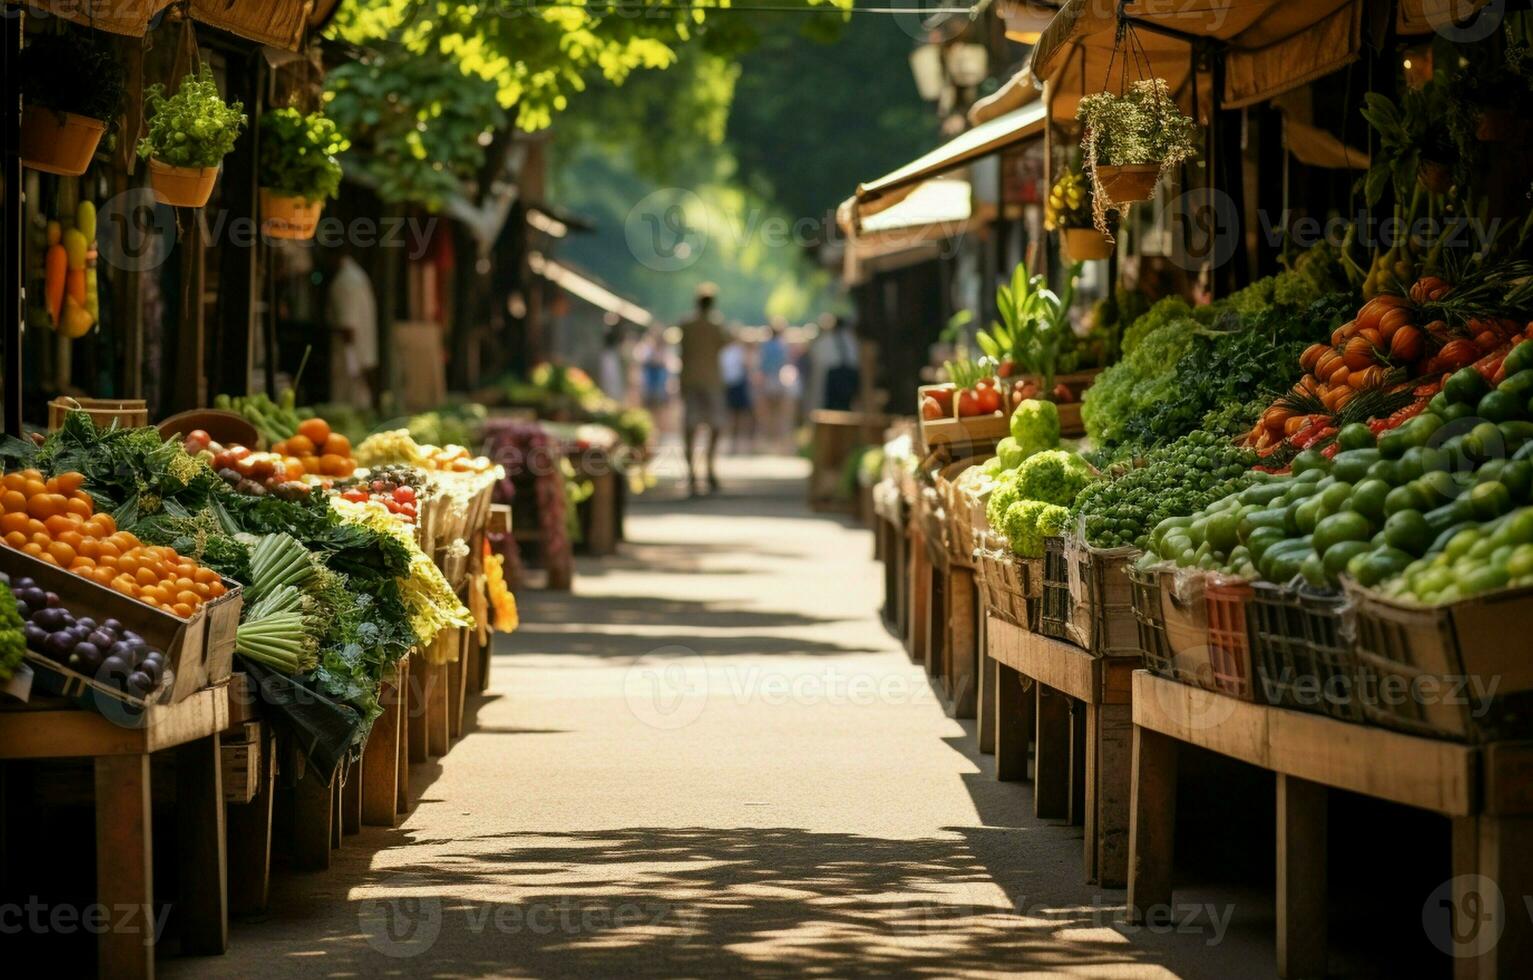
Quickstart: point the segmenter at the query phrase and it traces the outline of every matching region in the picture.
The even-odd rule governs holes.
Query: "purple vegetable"
[[[20,618],[25,622],[30,619],[31,611],[30,607],[25,601],[17,600],[15,604],[17,612]]]
[[[27,646],[36,650],[40,651],[49,634],[45,629],[33,623],[26,623],[23,627],[23,632]]]
[[[56,632],[50,634],[43,642],[43,653],[58,662],[65,662],[76,646],[76,640],[67,632]]]
[[[96,621],[92,618],[88,617],[79,617],[76,621],[77,623],[86,627],[88,631],[94,631],[97,627]]]

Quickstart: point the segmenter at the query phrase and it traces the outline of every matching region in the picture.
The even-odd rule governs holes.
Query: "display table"
[[[809,504],[813,510],[852,512],[858,507],[855,498],[842,496],[841,489],[846,462],[859,447],[883,445],[891,419],[886,415],[860,412],[817,410],[810,414],[811,430],[811,471],[808,487]]]
[[[1024,778],[1029,740],[1034,744],[1034,810],[1038,817],[1064,819],[1084,828],[1084,867],[1086,880],[1108,887],[1123,887],[1127,881],[1130,786],[1131,675],[1139,663],[1133,659],[1096,657],[1074,645],[1030,632],[991,614],[986,620],[986,692],[994,691],[993,740],[998,779]],[[1031,686],[1031,697],[1024,693],[1024,685]]]
[[[219,735],[230,723],[227,685],[199,690],[177,704],[150,706],[138,727],[128,728],[57,698],[40,698],[0,709],[0,759],[93,758],[96,823],[97,902],[111,909],[153,909],[150,755],[175,749],[178,862],[182,871],[179,910],[183,950],[193,954],[221,954],[227,949],[226,832]],[[103,930],[98,939],[98,974],[110,978],[144,978],[154,976],[154,926],[139,913],[134,927]]]
[[[1171,902],[1178,747],[1191,744],[1273,772],[1277,782],[1277,963],[1280,977],[1318,976],[1325,973],[1327,938],[1326,883],[1328,790],[1334,788],[1434,812],[1451,818],[1452,904],[1455,977],[1460,980],[1522,977],[1533,960],[1533,923],[1524,907],[1524,896],[1533,894],[1533,742],[1465,745],[1352,724],[1313,714],[1249,703],[1161,678],[1141,669],[1132,674],[1132,790],[1128,897],[1129,915]],[[1495,904],[1486,880],[1495,885],[1503,902]]]

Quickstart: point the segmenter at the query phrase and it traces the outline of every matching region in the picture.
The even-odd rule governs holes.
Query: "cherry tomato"
[[[948,417],[939,401],[929,395],[922,398],[921,407],[922,419],[929,421],[940,420]]]
[[[205,430],[197,429],[191,431],[187,436],[185,441],[187,452],[193,453],[209,447],[211,442],[211,437]]]
[[[416,498],[416,493],[414,489],[407,485],[403,485],[396,487],[393,491],[393,498],[397,501],[404,503],[413,502]]]
[[[998,389],[992,385],[976,387],[976,396],[980,409],[979,414],[990,414],[1000,410],[1002,403],[1002,397]]]

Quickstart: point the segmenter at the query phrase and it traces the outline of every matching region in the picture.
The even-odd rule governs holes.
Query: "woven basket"
[[[1005,541],[991,531],[984,534],[984,544],[975,551],[976,578],[980,582],[982,595],[989,611],[1010,623],[1034,631],[1038,630],[1043,582],[1043,560],[1021,558],[1011,552]]]
[[[978,498],[962,489],[957,482],[959,476],[971,467],[985,462],[989,456],[972,456],[945,466],[936,476],[935,485],[942,502],[947,523],[946,541],[951,563],[967,568],[973,567],[975,546],[974,503]],[[983,503],[980,507],[980,520],[983,521]]]

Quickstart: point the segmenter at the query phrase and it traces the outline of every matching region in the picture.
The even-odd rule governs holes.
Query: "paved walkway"
[[[531,591],[522,596],[523,628],[498,644],[490,695],[479,703],[473,729],[441,762],[415,768],[419,806],[398,830],[368,828],[347,842],[326,874],[279,873],[266,919],[235,923],[227,957],[162,961],[168,976],[532,977],[888,975],[944,977],[1062,973],[1095,977],[1247,977],[1271,974],[1271,921],[1241,898],[1242,924],[1213,923],[1195,889],[1179,889],[1182,926],[1156,931],[1116,929],[1124,894],[1081,884],[1079,829],[1034,822],[1026,785],[997,783],[964,725],[946,718],[923,677],[877,620],[882,590],[867,531],[808,512],[802,502],[805,468],[798,460],[740,460],[727,467],[725,496],[683,503],[662,488],[635,503],[622,556],[581,565],[574,596]]]

